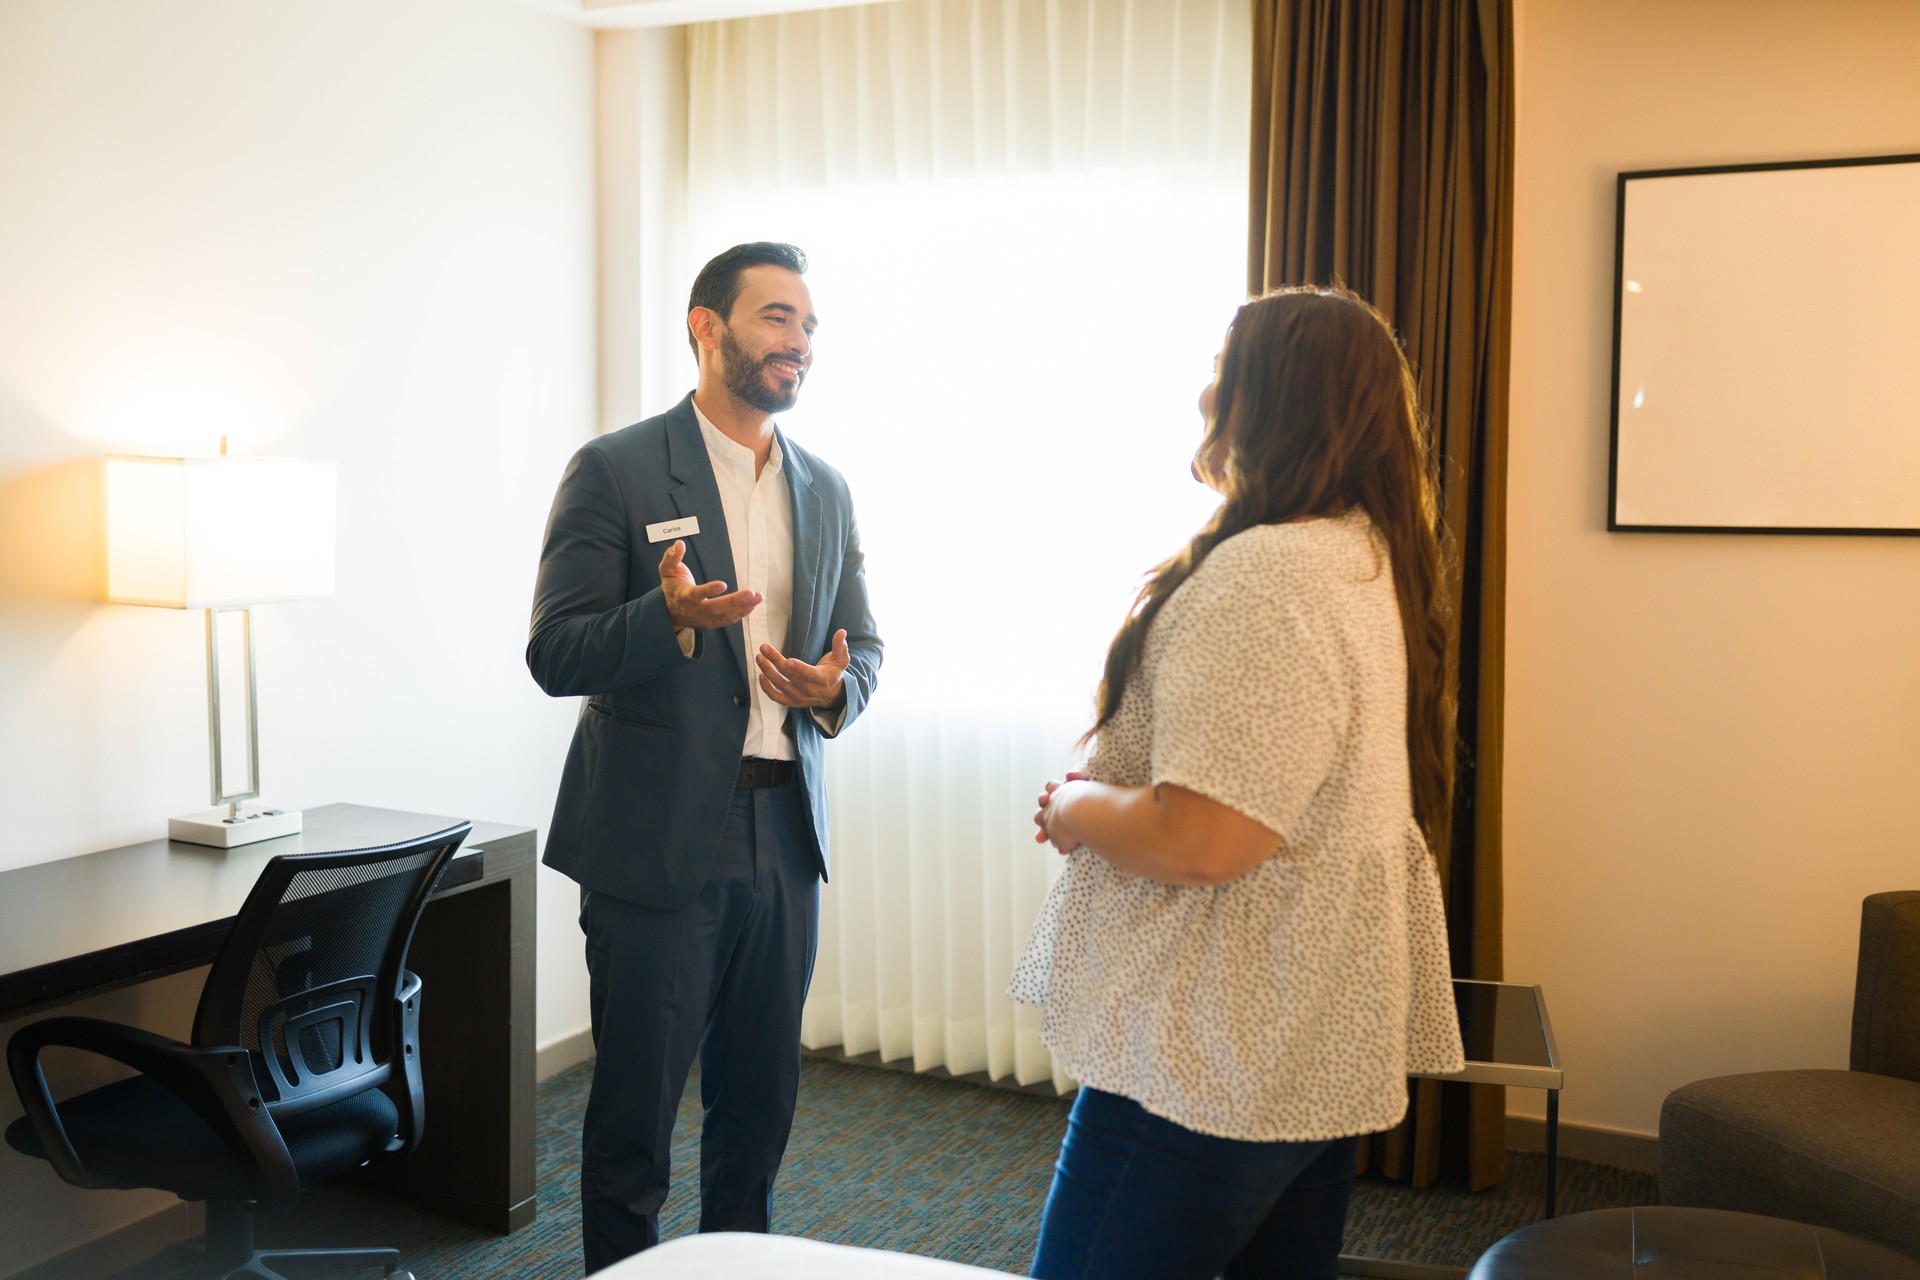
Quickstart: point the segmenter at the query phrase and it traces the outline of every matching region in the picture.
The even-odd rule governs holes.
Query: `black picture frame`
[[[1792,171],[1853,169],[1869,166],[1920,165],[1920,153],[1893,154],[1726,165],[1677,167],[1621,171],[1616,178],[1611,374],[1610,378],[1607,531],[1621,533],[1661,533],[1859,536],[1920,536],[1920,522],[1889,524],[1715,523],[1702,521],[1631,521],[1622,518],[1621,461],[1623,352],[1629,279],[1627,269],[1629,184],[1639,181]],[[1916,359],[1920,359],[1920,322],[1913,327]],[[1914,209],[1914,225],[1920,229],[1920,208]],[[1915,430],[1920,431],[1920,406],[1916,406]],[[1913,304],[1920,318],[1920,297]]]

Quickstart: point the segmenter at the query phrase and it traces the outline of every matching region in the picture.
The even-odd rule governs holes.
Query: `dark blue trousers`
[[[696,1052],[700,1061],[702,1108],[700,1231],[768,1231],[772,1187],[790,1132],[799,1082],[799,1025],[816,949],[819,881],[804,793],[797,781],[774,788],[736,790],[714,868],[693,903],[675,910],[654,909],[583,891],[581,914],[589,971],[592,1028],[597,1057],[583,1126],[581,1188],[586,1271],[593,1272],[658,1243],[658,1214],[668,1195],[671,1138],[676,1111]]]
[[[1073,1106],[1044,1212],[1032,1274],[1042,1280],[1296,1280],[1334,1280],[1357,1157],[1357,1137],[1321,1142],[1245,1142],[1200,1134],[1148,1113],[1138,1103],[1117,1095],[1082,1087]]]

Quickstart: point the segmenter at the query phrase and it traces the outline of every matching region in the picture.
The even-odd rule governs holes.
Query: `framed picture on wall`
[[[1608,529],[1625,532],[1920,534],[1920,154],[1620,173],[1618,193]]]

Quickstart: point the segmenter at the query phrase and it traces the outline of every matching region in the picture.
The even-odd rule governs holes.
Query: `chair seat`
[[[251,1200],[259,1188],[247,1168],[191,1108],[149,1077],[138,1076],[81,1094],[59,1105],[59,1113],[82,1164],[97,1178],[117,1188],[159,1188],[190,1200]],[[304,1187],[358,1166],[385,1149],[397,1133],[398,1114],[393,1102],[377,1089],[371,1089],[301,1115],[275,1118]],[[30,1123],[23,1117],[5,1130],[7,1143],[24,1154],[45,1159],[45,1153]]]
[[[1697,1081],[1669,1094],[1660,1119],[1660,1185],[1663,1204],[1736,1210],[1812,1222],[1876,1240],[1920,1256],[1920,1083],[1859,1071],[1805,1070],[1732,1075]]]
[[[1831,1229],[1744,1213],[1664,1206],[1605,1210],[1569,1215],[1530,1225],[1505,1237],[1478,1260],[1468,1280],[1920,1280],[1920,1263],[1875,1243]]]

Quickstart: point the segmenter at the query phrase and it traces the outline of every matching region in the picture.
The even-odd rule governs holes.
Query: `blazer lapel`
[[[809,663],[817,662],[824,651],[808,651],[812,644],[824,645],[825,640],[815,640],[815,615],[819,604],[820,560],[823,547],[823,500],[813,487],[811,470],[783,434],[779,434],[793,517],[793,581],[787,655]]]
[[[669,492],[679,516],[697,518],[700,532],[688,538],[685,561],[696,582],[723,581],[731,591],[739,589],[724,513],[710,459],[689,395],[675,411],[667,429],[669,474],[677,485]],[[736,623],[723,628],[725,638],[743,677],[749,677],[742,626]]]

